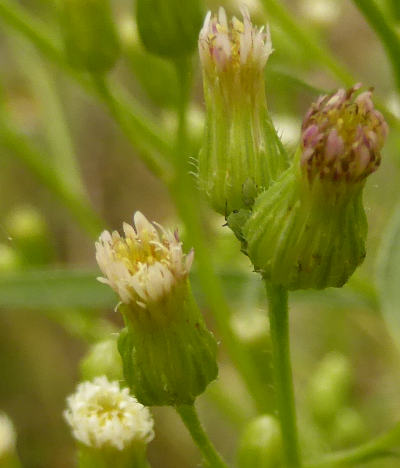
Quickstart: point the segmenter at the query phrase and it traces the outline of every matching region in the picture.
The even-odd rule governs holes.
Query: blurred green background
[[[83,79],[58,62],[36,37],[5,13],[8,3],[33,21],[58,47],[60,42],[57,2],[48,0],[0,1],[0,406],[14,421],[18,435],[18,450],[24,467],[60,468],[74,466],[73,440],[62,417],[66,396],[72,392],[80,377],[79,362],[92,344],[114,332],[121,326],[120,317],[112,311],[117,300],[107,288],[96,282],[97,270],[94,257],[94,240],[103,227],[118,229],[123,221],[131,221],[135,209],[152,219],[185,232],[166,186],[144,165],[140,135],[127,138],[106,107]],[[391,129],[381,169],[367,181],[365,201],[370,226],[366,261],[343,290],[295,293],[292,298],[291,323],[293,364],[304,455],[311,457],[331,450],[345,448],[368,440],[400,420],[400,222],[391,214],[400,212],[400,102],[388,57],[378,37],[350,0],[241,0],[249,6],[255,24],[270,23],[275,51],[267,64],[266,84],[269,107],[278,132],[289,148],[297,143],[303,113],[320,93],[359,81],[374,88],[378,106],[383,110]],[[257,276],[253,274],[222,219],[201,206],[209,251],[232,311],[232,331],[254,359],[265,384],[265,407],[272,410],[268,338],[258,332],[266,322],[265,297]],[[177,78],[170,63],[147,53],[138,40],[132,0],[113,0],[114,15],[122,46],[122,55],[110,77],[114,87],[131,95],[133,109],[144,115],[160,134],[170,136],[176,129]],[[200,413],[217,447],[234,464],[237,439],[246,422],[257,412],[222,342],[219,355],[220,377],[199,400]],[[148,449],[153,468],[191,468],[199,465],[200,457],[181,423],[171,408],[155,408],[156,437]],[[204,112],[201,77],[197,57],[189,116],[190,154],[194,159],[201,143]],[[396,0],[382,0],[376,2],[395,33],[400,32],[400,15]],[[195,269],[193,275],[195,290],[211,328],[219,335],[205,302]],[[239,15],[237,2],[208,0],[204,9],[224,5],[229,13]],[[370,467],[395,467],[400,462],[387,459],[371,463]]]

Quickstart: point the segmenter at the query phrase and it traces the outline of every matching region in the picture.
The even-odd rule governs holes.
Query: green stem
[[[172,152],[170,146],[166,144],[164,139],[160,138],[160,131],[144,123],[143,117],[138,117],[126,103],[128,98],[119,96],[117,89],[111,87],[107,79],[101,75],[96,74],[92,75],[94,87],[98,96],[130,141],[133,147],[140,149],[142,158],[150,170],[158,177],[165,182],[168,182],[172,176],[170,164],[163,159],[160,154],[172,157]],[[151,147],[145,142],[152,141]]]
[[[290,358],[289,333],[288,306],[287,292],[283,287],[271,285],[266,281],[266,285],[269,307],[270,327],[272,346],[272,355],[274,371],[275,387],[277,404],[281,426],[284,452],[287,468],[297,468],[301,466],[300,454],[298,440],[293,383]]]
[[[49,159],[35,148],[28,139],[8,125],[3,115],[0,115],[0,145],[20,159],[30,170],[67,208],[82,227],[93,237],[97,237],[103,228],[103,223],[86,200],[80,194],[74,190],[61,178],[56,170],[48,163]]]
[[[209,439],[199,419],[196,411],[194,405],[182,405],[175,408],[180,416],[184,424],[190,433],[193,440],[196,444],[210,468],[227,468],[227,464],[223,460]]]
[[[52,157],[49,161],[69,186],[84,197],[87,197],[79,167],[73,142],[59,95],[57,87],[57,83],[54,77],[54,73],[50,73],[48,64],[43,62],[42,58],[33,47],[31,44],[22,38],[16,38],[21,40],[9,41],[10,45],[19,63],[21,73],[25,76],[34,96],[36,96],[40,107],[40,112],[43,124],[43,128]]]
[[[386,433],[356,448],[342,451],[328,455],[320,460],[305,465],[305,468],[333,468],[341,466],[345,466],[364,463],[382,457],[399,457],[400,453],[390,450],[393,446],[400,443],[400,422],[395,427]]]
[[[397,88],[400,92],[400,40],[394,28],[388,22],[381,11],[373,0],[352,0],[364,16],[381,40],[392,66]]]

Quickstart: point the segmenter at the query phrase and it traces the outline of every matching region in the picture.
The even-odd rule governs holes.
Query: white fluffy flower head
[[[0,413],[0,458],[3,456],[13,452],[15,448],[16,440],[16,435],[14,427],[12,422],[5,413]]]
[[[230,73],[240,70],[253,70],[262,71],[272,51],[272,44],[268,26],[257,29],[251,22],[249,11],[245,6],[240,9],[243,17],[243,21],[238,20],[235,16],[229,22],[225,10],[221,7],[218,12],[219,15],[208,12],[199,38],[199,49],[201,61],[203,66],[206,71],[220,73],[226,71]]]
[[[91,382],[87,381],[79,384],[75,393],[67,398],[67,408],[64,413],[64,417],[72,429],[74,437],[80,442],[90,447],[97,448],[103,448],[110,447],[121,450],[135,443],[148,443],[154,438],[153,425],[153,420],[148,409],[138,402],[129,392],[128,388],[121,389],[117,381],[109,382],[106,376],[96,378]]]
[[[136,212],[134,216],[134,227],[126,223],[123,224],[124,237],[115,231],[111,233],[104,230],[96,244],[96,258],[99,266],[106,278],[99,278],[99,280],[114,289],[124,303],[136,304],[144,308],[149,303],[158,301],[170,293],[176,283],[185,279],[189,273],[193,259],[193,251],[187,255],[183,254],[182,245],[176,233],[167,232],[161,226],[150,223],[142,213]]]

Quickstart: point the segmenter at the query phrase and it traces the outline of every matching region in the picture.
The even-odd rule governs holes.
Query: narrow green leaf
[[[112,308],[119,301],[110,288],[96,281],[97,272],[78,270],[34,270],[36,271],[17,272],[0,276],[0,308],[26,308],[39,310],[52,308],[56,309],[65,308]]]

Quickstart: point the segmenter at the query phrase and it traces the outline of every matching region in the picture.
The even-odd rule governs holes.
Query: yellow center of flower
[[[152,265],[157,262],[164,263],[168,262],[168,243],[165,239],[157,240],[149,232],[141,232],[141,239],[129,237],[115,239],[113,245],[114,252],[117,259],[123,262],[131,274],[134,274],[138,271],[140,264]]]

